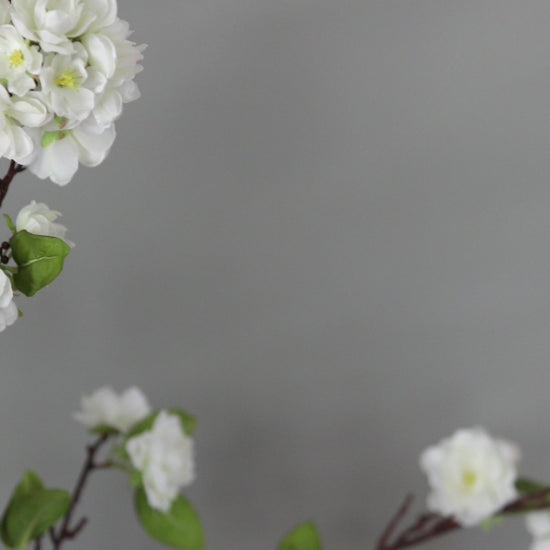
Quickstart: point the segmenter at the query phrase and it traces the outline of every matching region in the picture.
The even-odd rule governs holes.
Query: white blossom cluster
[[[193,440],[183,432],[179,418],[166,411],[160,411],[151,430],[129,439],[126,445],[126,449],[135,468],[142,472],[144,487],[149,505],[153,508],[166,512],[169,510],[180,489],[190,484],[195,478],[193,455]]]
[[[128,39],[131,34],[128,23],[118,18],[116,0],[11,0],[0,0],[0,155],[25,166],[40,179],[48,178],[60,185],[68,184],[80,165],[95,166],[104,160],[115,138],[114,121],[120,116],[123,104],[139,98],[139,91],[133,79],[142,68],[139,64],[144,46],[138,46]]]
[[[164,512],[169,510],[180,489],[193,481],[195,476],[193,440],[184,433],[179,416],[162,409],[156,417],[151,429],[127,439],[125,447],[133,467],[141,473],[145,492],[150,506]],[[111,387],[102,387],[89,396],[84,396],[81,401],[82,410],[74,414],[74,418],[89,428],[108,427],[114,428],[124,435],[139,421],[146,417],[151,411],[147,398],[138,388],[132,387],[118,395]]]

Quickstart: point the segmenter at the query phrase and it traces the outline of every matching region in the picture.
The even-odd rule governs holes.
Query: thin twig
[[[384,531],[380,537],[377,545],[377,549],[382,550],[386,548],[389,540],[393,534],[398,525],[407,513],[413,501],[413,495],[407,495],[402,504],[390,521]]]
[[[87,480],[90,473],[96,469],[102,469],[108,467],[108,462],[96,463],[95,458],[97,453],[107,440],[109,436],[108,434],[103,434],[92,444],[87,447],[87,451],[86,458],[74,488],[68,510],[57,533],[54,529],[50,529],[50,538],[52,542],[53,550],[59,550],[64,541],[75,538],[85,526],[88,520],[84,516],[74,527],[70,527],[71,520]]]

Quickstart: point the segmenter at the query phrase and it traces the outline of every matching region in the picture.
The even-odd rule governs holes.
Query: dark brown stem
[[[15,176],[17,174],[25,170],[27,167],[17,164],[15,161],[11,160],[8,170],[4,176],[4,177],[0,179],[0,208],[2,205],[5,197],[8,191],[11,182]]]
[[[86,459],[83,465],[73,491],[68,511],[65,516],[62,523],[57,532],[53,529],[50,530],[50,537],[52,544],[54,550],[59,550],[64,542],[75,538],[85,526],[88,520],[84,517],[80,519],[74,527],[70,526],[73,515],[82,493],[90,473],[95,470],[109,467],[109,462],[96,463],[96,455],[100,449],[108,439],[108,434],[103,434],[92,444],[87,447]]]
[[[387,546],[389,541],[398,525],[407,513],[412,503],[414,498],[412,495],[408,495],[401,506],[397,511],[380,537],[377,545],[377,549],[385,549]]]
[[[452,518],[441,516],[434,513],[426,513],[419,516],[409,527],[405,528],[397,535],[393,536],[398,526],[403,520],[409,510],[413,500],[413,496],[407,496],[384,530],[374,550],[398,550],[418,545],[451,532],[463,527]],[[524,513],[539,509],[550,508],[550,486],[539,491],[520,496],[516,500],[505,506],[494,515],[500,515]]]

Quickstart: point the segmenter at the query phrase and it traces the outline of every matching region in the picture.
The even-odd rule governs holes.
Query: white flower
[[[33,200],[31,203],[21,209],[16,218],[15,224],[17,232],[24,230],[37,235],[50,236],[59,238],[66,241],[69,246],[74,246],[74,243],[65,239],[65,235],[67,228],[61,224],[54,222],[62,213],[50,209],[45,203],[37,203]]]
[[[6,275],[3,271],[0,270],[0,308],[4,308],[8,307],[13,298],[13,292],[10,279]]]
[[[490,516],[517,496],[514,484],[516,476],[516,463],[519,458],[519,450],[511,443],[493,438],[481,428],[459,430],[451,437],[443,440],[436,446],[425,449],[420,458],[420,466],[427,476],[431,491],[428,497],[427,505],[430,510],[446,516],[453,516],[457,522],[464,526],[473,526]]]
[[[11,300],[6,307],[0,307],[0,333],[7,327],[13,324],[17,319],[19,315],[18,309],[13,300]]]
[[[87,66],[87,53],[81,44],[76,44],[77,55],[70,55],[50,54],[46,56],[43,67],[40,73],[40,79],[43,97],[50,107],[52,112],[61,117],[78,120],[83,120],[88,117],[95,104],[95,92],[104,89],[106,78],[95,70],[90,72]]]
[[[130,387],[118,396],[111,387],[102,387],[89,396],[83,396],[81,400],[81,411],[74,413],[73,417],[79,422],[90,428],[101,426],[108,426],[125,433],[137,422],[149,414],[150,408],[146,397],[137,387]]]
[[[151,430],[131,438],[126,442],[126,448],[134,467],[142,472],[144,486],[148,501],[151,507],[165,512],[169,510],[173,501],[176,497],[180,488],[190,484],[194,478],[193,440],[184,433],[178,416],[172,415],[165,411],[160,411]]]
[[[533,542],[529,550],[550,550],[550,512],[547,510],[541,510],[539,511],[531,512],[525,516],[527,530],[533,538]]]

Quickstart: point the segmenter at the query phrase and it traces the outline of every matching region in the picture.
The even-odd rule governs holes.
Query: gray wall
[[[14,213],[33,198],[61,210],[75,249],[60,280],[32,300],[18,299],[26,317],[2,334],[0,402],[2,445],[0,492],[4,501],[25,466],[38,470],[52,485],[70,486],[81,463],[86,436],[70,416],[81,395],[109,382],[119,390],[137,383],[157,406],[180,405],[198,414],[198,480],[187,492],[203,515],[210,549],[269,550],[292,524],[311,517],[317,520],[329,550],[369,549],[406,491],[416,492],[420,509],[427,490],[416,462],[421,449],[458,428],[480,424],[523,447],[522,471],[549,481],[550,436],[547,431],[550,377],[550,5],[547,1],[247,0],[136,0],[120,3],[120,15],[132,23],[135,41],[149,43],[139,83],[143,98],[126,108],[111,155],[99,169],[82,169],[65,189],[25,174],[17,177],[4,211]],[[132,514],[129,490],[122,476],[108,472],[94,478],[82,508],[93,520],[75,546],[83,550],[161,548],[144,537]],[[519,520],[491,534],[462,533],[430,546],[435,549],[527,548],[529,541]]]

